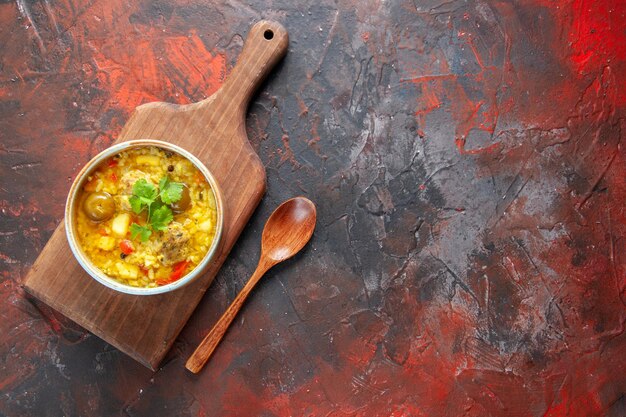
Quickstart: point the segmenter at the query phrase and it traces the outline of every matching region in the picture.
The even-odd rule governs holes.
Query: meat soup
[[[106,275],[126,285],[150,288],[168,284],[182,278],[199,264],[207,253],[215,237],[217,216],[215,196],[205,177],[193,163],[176,153],[153,146],[146,146],[121,152],[100,165],[87,179],[77,197],[77,205],[75,220],[78,242],[87,258]]]

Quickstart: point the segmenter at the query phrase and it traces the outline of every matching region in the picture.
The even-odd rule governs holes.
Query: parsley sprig
[[[168,225],[173,219],[173,214],[171,209],[166,205],[174,203],[181,199],[183,188],[183,183],[173,182],[166,176],[160,180],[158,188],[144,179],[139,179],[134,183],[132,191],[132,196],[128,199],[134,213],[139,214],[146,209],[147,213],[147,222],[145,226],[140,225],[136,223],[131,224],[130,229],[132,238],[135,239],[139,236],[142,241],[147,241],[151,235],[153,231],[165,231]]]

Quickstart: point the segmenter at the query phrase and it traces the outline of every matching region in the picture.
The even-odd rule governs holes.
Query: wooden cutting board
[[[214,175],[222,190],[225,214],[222,241],[215,260],[204,275],[191,284],[172,293],[150,296],[137,296],[122,294],[107,288],[87,275],[74,258],[66,239],[64,224],[59,225],[30,270],[23,284],[27,291],[74,321],[151,369],[156,369],[199,302],[258,204],[265,190],[265,171],[262,163],[248,142],[245,126],[245,116],[250,99],[267,74],[286,53],[288,45],[288,33],[279,23],[262,20],[251,28],[236,66],[220,89],[208,99],[190,105],[178,105],[160,102],[150,103],[138,107],[124,127],[117,142],[146,138],[166,141],[181,146],[199,158]]]

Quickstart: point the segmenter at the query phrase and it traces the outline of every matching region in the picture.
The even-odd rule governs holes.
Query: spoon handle
[[[251,291],[265,273],[272,265],[264,262],[262,257],[255,271],[246,284],[211,330],[188,359],[185,366],[188,370],[194,373],[198,373],[203,367],[214,351],[237,314]]]

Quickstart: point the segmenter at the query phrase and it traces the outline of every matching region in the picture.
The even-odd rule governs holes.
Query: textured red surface
[[[626,254],[626,157],[622,141],[626,134],[626,3],[618,0],[454,1],[335,2],[141,1],[0,1],[0,336],[0,415],[262,416],[626,416]],[[268,193],[250,225],[160,370],[154,374],[44,306],[26,299],[19,283],[62,216],[65,195],[79,167],[111,142],[135,106],[155,99],[187,104],[214,93],[234,64],[249,25],[262,17],[281,20],[290,31],[290,52],[251,107],[248,122],[249,138],[268,169]],[[183,363],[254,269],[263,222],[279,201],[303,193],[318,203],[318,230],[303,255],[271,272],[259,286],[204,371],[197,377],[184,372]]]

